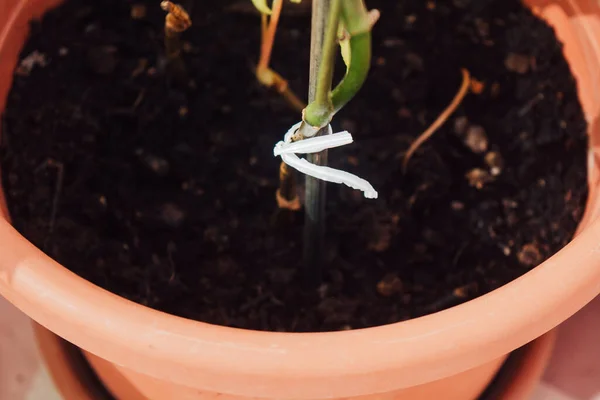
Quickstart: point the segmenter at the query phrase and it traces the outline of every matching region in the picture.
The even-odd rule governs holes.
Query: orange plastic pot
[[[67,400],[111,400],[111,396],[93,371],[84,360],[80,349],[61,338],[34,322],[34,332],[47,367],[60,394]],[[556,330],[553,330],[512,353],[492,382],[478,400],[522,400],[529,399],[536,389],[540,379],[551,356],[556,338]],[[121,393],[120,398],[125,399],[136,398],[129,397],[129,393]]]
[[[266,399],[425,399],[470,400],[476,398],[491,380],[508,353],[546,333],[580,309],[600,292],[600,236],[599,159],[595,149],[600,140],[598,121],[600,113],[600,43],[600,11],[596,0],[530,0],[530,4],[536,12],[554,25],[560,38],[565,44],[565,53],[579,82],[580,95],[590,127],[589,178],[590,194],[585,215],[572,242],[546,262],[518,279],[482,297],[450,309],[410,321],[374,328],[343,332],[303,334],[268,333],[226,328],[183,319],[147,308],[111,294],[75,275],[48,257],[22,237],[9,223],[4,204],[0,224],[0,293],[37,322],[86,351],[88,359],[109,389],[120,399],[178,400],[259,398]],[[0,0],[0,111],[3,107],[19,51],[27,33],[28,21],[56,4],[58,0]]]

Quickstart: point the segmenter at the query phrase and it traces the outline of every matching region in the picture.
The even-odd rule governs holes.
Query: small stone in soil
[[[488,147],[488,139],[484,128],[478,125],[471,125],[467,130],[466,135],[464,141],[465,145],[475,153],[479,154],[485,152]]]
[[[489,168],[490,168],[490,172],[492,176],[499,176],[502,171],[504,164],[503,158],[500,153],[495,151],[492,151],[487,153],[485,157],[485,161]]]
[[[531,61],[530,57],[526,55],[514,53],[509,53],[505,60],[505,67],[510,71],[515,72],[519,74],[524,74],[528,72],[530,67]]]
[[[478,189],[482,189],[485,184],[493,181],[493,178],[487,171],[480,168],[474,168],[467,173],[466,176],[470,186],[476,187]]]
[[[474,78],[471,78],[470,87],[471,92],[477,95],[482,93],[483,92],[485,88],[485,84],[481,81],[478,80]]]
[[[47,63],[46,55],[36,50],[30,54],[23,59],[21,61],[18,67],[15,72],[19,75],[27,76],[31,73],[32,69],[36,66],[45,67]]]
[[[542,256],[538,247],[535,243],[528,243],[523,246],[518,253],[517,256],[518,259],[521,264],[532,267],[538,265],[542,260]]]
[[[381,295],[385,297],[389,297],[401,291],[403,286],[402,282],[398,276],[394,273],[390,273],[385,275],[381,281],[377,285],[377,292]]]

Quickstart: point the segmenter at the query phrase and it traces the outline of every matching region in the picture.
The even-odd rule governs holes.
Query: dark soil
[[[366,86],[336,119],[334,129],[349,129],[356,143],[330,152],[331,163],[369,180],[381,194],[377,201],[363,199],[361,193],[342,186],[328,185],[327,253],[323,284],[316,290],[305,290],[301,282],[302,212],[290,224],[273,225],[279,160],[272,156],[272,147],[298,118],[277,95],[258,86],[250,69],[258,50],[259,20],[248,0],[198,2],[192,12],[194,25],[186,34],[185,59],[196,87],[180,91],[166,78],[162,38],[163,13],[155,0],[146,2],[147,15],[141,19],[131,18],[132,0],[81,0],[70,1],[35,24],[22,56],[40,52],[46,62],[18,68],[4,117],[2,171],[11,214],[19,231],[55,259],[86,279],[133,301],[180,316],[229,326],[278,331],[317,331],[359,328],[401,321],[444,309],[494,290],[531,269],[568,243],[583,212],[586,195],[586,125],[576,93],[576,85],[552,29],[536,18],[516,0],[368,1],[369,7],[381,9],[382,17],[374,29],[374,63]],[[307,92],[310,11],[287,4],[272,61],[298,94]],[[462,66],[477,80],[455,115],[413,156],[406,176],[401,171],[402,156],[410,144],[444,109],[460,87]]]

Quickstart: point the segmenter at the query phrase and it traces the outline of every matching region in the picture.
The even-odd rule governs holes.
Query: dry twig
[[[468,71],[463,68],[462,71],[463,78],[461,86],[458,92],[452,101],[448,106],[438,117],[410,146],[405,155],[403,162],[402,169],[404,173],[406,172],[409,160],[419,147],[426,141],[440,128],[459,105],[469,90],[470,80],[470,75]]]

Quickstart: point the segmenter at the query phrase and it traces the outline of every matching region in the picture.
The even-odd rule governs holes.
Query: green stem
[[[318,128],[326,126],[330,121],[333,114],[333,104],[330,97],[337,46],[337,33],[342,6],[342,0],[332,0],[325,35],[323,42],[323,50],[321,62],[319,68],[315,99],[306,108],[304,112],[304,121],[311,126]]]
[[[369,72],[371,60],[371,26],[372,22],[364,4],[363,0],[347,0],[343,2],[342,15],[342,19],[347,30],[350,36],[350,61],[345,76],[332,92],[331,99],[333,106],[333,112],[336,113],[350,101],[357,93],[364,83]]]

